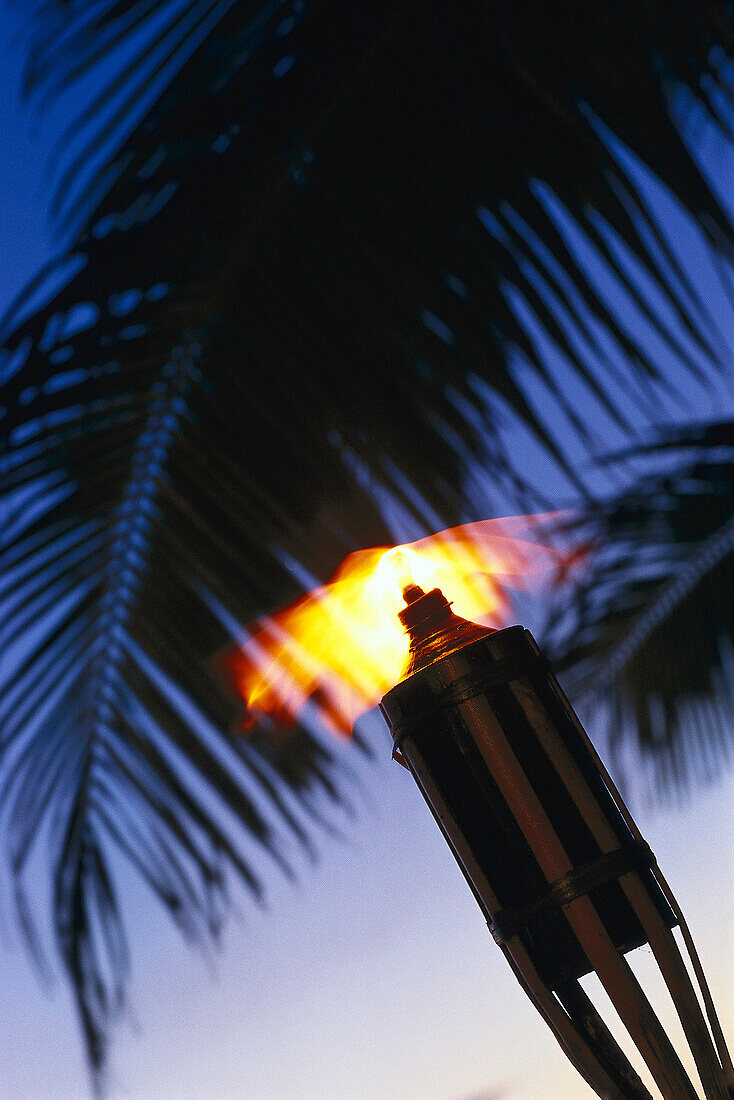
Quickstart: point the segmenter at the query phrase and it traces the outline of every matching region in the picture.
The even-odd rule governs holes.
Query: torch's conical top
[[[413,673],[461,647],[495,631],[455,615],[451,610],[451,606],[440,589],[435,588],[426,593],[421,587],[411,581],[403,587],[403,597],[407,605],[397,614],[410,639],[409,661],[402,678]]]

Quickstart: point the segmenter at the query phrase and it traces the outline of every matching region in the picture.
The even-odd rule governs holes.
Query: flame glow
[[[373,706],[399,680],[407,659],[408,641],[396,614],[404,607],[402,588],[412,580],[426,590],[441,588],[456,614],[498,628],[507,624],[510,607],[506,587],[526,592],[540,578],[568,565],[571,556],[541,545],[526,538],[547,516],[530,516],[481,521],[453,528],[402,546],[369,548],[347,555],[330,582],[310,592],[291,605],[253,625],[249,642],[225,660],[238,692],[245,699],[252,724],[268,714],[277,724],[293,724],[310,700],[318,706],[322,721],[335,732],[348,735],[357,716]]]

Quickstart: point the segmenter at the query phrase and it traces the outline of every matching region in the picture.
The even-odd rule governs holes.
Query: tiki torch
[[[649,1092],[578,981],[595,971],[665,1100],[696,1100],[698,1093],[624,955],[637,946],[649,944],[676,1007],[696,1065],[706,1100],[730,1100],[734,1093],[734,1071],[695,949],[679,908],[651,853],[530,632],[518,625],[495,631],[456,616],[439,588],[427,592],[412,582],[402,589],[406,607],[398,614],[410,640],[409,664],[402,680],[384,695],[380,706],[392,733],[395,757],[411,771],[516,977],[577,1069],[599,1096],[609,1100],[652,1100]],[[679,925],[703,1001],[703,1010],[671,929]]]

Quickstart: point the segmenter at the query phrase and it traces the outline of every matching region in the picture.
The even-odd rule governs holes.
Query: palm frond
[[[229,868],[258,896],[263,874],[243,852],[245,836],[289,874],[287,833],[311,855],[314,844],[301,818],[330,828],[315,788],[344,803],[330,775],[336,751],[305,730],[275,752],[263,736],[241,745],[241,735],[230,735],[238,712],[225,693],[212,657],[229,636],[208,606],[216,593],[243,622],[255,614],[272,588],[287,590],[293,580],[267,550],[246,547],[264,531],[249,529],[253,514],[231,507],[242,487],[222,462],[216,472],[199,469],[201,454],[185,433],[197,431],[189,417],[190,390],[197,383],[197,346],[191,343],[161,366],[144,358],[125,375],[118,364],[107,370],[73,368],[63,383],[50,366],[51,388],[35,372],[32,398],[22,388],[19,404],[30,411],[23,424],[16,416],[7,461],[9,514],[17,519],[6,527],[2,558],[4,584],[2,719],[4,829],[10,862],[19,883],[16,899],[21,926],[29,928],[23,881],[31,856],[45,844],[53,881],[56,945],[75,989],[93,1068],[100,1070],[105,1036],[120,1007],[125,974],[122,925],[110,867],[111,852],[128,859],[189,937],[214,934]],[[192,472],[186,495],[176,488],[172,470],[179,464]],[[147,372],[152,384],[140,395],[119,388]],[[249,578],[236,565],[242,552],[252,566]],[[301,807],[298,815],[283,793],[285,788]],[[174,440],[181,442],[177,461],[172,458]]]
[[[631,455],[643,471],[622,493],[582,517],[564,536],[582,539],[593,547],[589,567],[574,593],[566,591],[551,624],[550,638],[559,666],[565,669],[574,695],[591,710],[609,702],[610,749],[617,752],[633,737],[643,759],[651,765],[660,790],[681,792],[694,780],[713,779],[732,754],[732,628],[734,605],[734,423],[729,421],[676,430]]]

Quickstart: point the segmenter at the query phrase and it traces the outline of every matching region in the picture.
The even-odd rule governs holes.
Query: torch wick
[[[424,590],[418,585],[411,581],[402,588],[402,595],[407,605],[410,605],[425,595]]]

